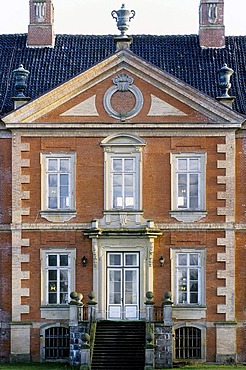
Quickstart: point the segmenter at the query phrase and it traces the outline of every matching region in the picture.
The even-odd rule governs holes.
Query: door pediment
[[[41,123],[40,127],[51,126],[56,123],[63,124],[68,127],[72,124],[115,124],[124,123],[148,124],[173,123],[181,125],[187,123],[202,124],[221,123],[240,124],[244,121],[243,117],[215,100],[207,96],[171,75],[142,60],[129,51],[121,50],[109,58],[58,87],[11,113],[3,119],[7,127],[14,122],[17,127],[20,122],[23,129],[26,123]]]

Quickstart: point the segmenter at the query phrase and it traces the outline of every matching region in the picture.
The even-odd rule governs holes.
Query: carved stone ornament
[[[143,96],[140,90],[133,84],[134,80],[133,78],[125,73],[122,73],[113,79],[114,86],[110,87],[106,92],[104,96],[104,107],[107,113],[112,117],[124,121],[131,118],[135,116],[139,113],[142,108],[143,104]]]
[[[218,16],[218,8],[217,3],[211,3],[207,4],[207,14],[208,20],[210,24],[215,24],[217,22]]]

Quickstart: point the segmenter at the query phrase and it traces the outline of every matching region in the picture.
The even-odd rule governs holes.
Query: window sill
[[[193,320],[198,319],[205,319],[206,317],[206,306],[200,306],[188,305],[182,306],[176,305],[178,306],[173,306],[172,311],[172,318],[175,319],[182,319],[180,320],[189,319]]]
[[[40,307],[41,318],[44,319],[64,319],[68,320],[69,318],[70,313],[70,309],[69,305],[46,305]]]
[[[203,218],[207,216],[207,212],[205,211],[201,211],[183,210],[178,210],[174,211],[170,211],[170,216],[181,222],[196,222]]]
[[[77,213],[76,210],[60,211],[62,210],[48,210],[44,211],[40,211],[40,216],[51,222],[65,222],[70,220],[75,217],[76,217]]]

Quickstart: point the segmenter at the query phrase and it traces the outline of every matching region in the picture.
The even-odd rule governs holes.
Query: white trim
[[[119,209],[113,208],[112,199],[112,195],[113,191],[112,186],[112,170],[111,172],[112,164],[112,160],[115,158],[131,158],[135,159],[135,203],[134,207],[129,210],[133,211],[142,210],[142,148],[145,144],[143,140],[136,136],[122,133],[124,134],[119,134],[108,137],[101,142],[101,144],[104,148],[104,209],[108,211],[114,211]],[[122,211],[128,210],[128,208],[121,208]]]
[[[72,218],[76,216],[76,180],[76,153],[58,152],[53,153],[40,153],[41,175],[41,208],[40,215],[46,219],[51,222],[63,222],[68,221]],[[47,160],[51,158],[55,159],[66,158],[70,160],[70,168],[69,177],[70,181],[69,198],[69,207],[65,209],[58,208],[56,209],[48,209],[48,200],[47,167]]]
[[[194,152],[180,152],[178,153],[170,153],[171,175],[171,208],[170,215],[179,221],[188,222],[192,222],[199,221],[201,218],[206,216],[206,157],[207,159],[206,153]],[[199,170],[193,173],[198,175],[198,208],[192,209],[188,202],[187,208],[178,208],[178,182],[177,177],[179,173],[178,168],[178,159],[186,159],[189,161],[192,159],[199,159]],[[186,170],[187,176],[193,172]],[[189,199],[189,197],[186,198]]]
[[[47,295],[47,280],[46,269],[47,271],[46,259],[49,254],[68,254],[70,258],[69,275],[69,283],[68,292],[74,291],[75,289],[75,276],[76,263],[75,265],[76,259],[76,249],[74,248],[65,248],[67,247],[61,248],[55,248],[49,247],[51,248],[41,248],[40,251],[40,256],[41,264],[40,262],[41,274],[41,301],[42,311],[44,311],[44,306],[51,307],[56,307],[54,306],[60,307],[65,305],[63,305],[57,304],[59,305],[50,305],[48,304]],[[60,316],[60,312],[57,312],[58,317]],[[45,315],[49,314],[46,311]]]
[[[194,248],[182,247],[178,248],[176,247],[170,249],[171,269],[172,273],[171,280],[171,290],[173,293],[174,306],[175,305],[178,307],[188,307],[191,309],[193,308],[204,307],[206,303],[206,252],[205,248]],[[176,258],[179,253],[196,253],[200,255],[200,273],[198,285],[199,293],[198,291],[199,297],[197,304],[180,304],[178,301],[178,288],[176,278],[177,280],[176,271]]]

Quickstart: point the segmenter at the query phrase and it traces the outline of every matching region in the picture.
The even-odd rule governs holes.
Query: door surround
[[[108,252],[139,252],[139,312],[140,312],[139,319],[145,319],[145,307],[144,303],[147,290],[148,291],[153,291],[153,262],[154,242],[154,238],[150,237],[141,237],[136,238],[128,236],[130,237],[122,237],[118,238],[114,237],[110,238],[105,237],[97,238],[92,238],[93,268],[93,290],[96,294],[98,304],[97,307],[97,319],[107,319],[107,256]]]

